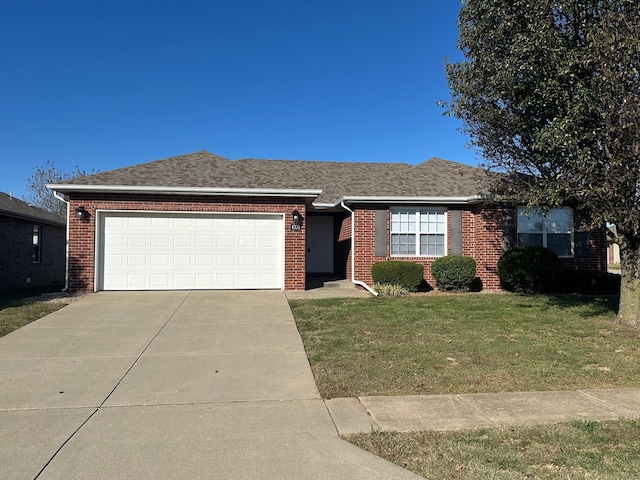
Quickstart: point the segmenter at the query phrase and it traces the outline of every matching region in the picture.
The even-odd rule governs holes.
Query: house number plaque
[[[291,224],[290,229],[293,231],[301,231],[301,225],[299,224]]]

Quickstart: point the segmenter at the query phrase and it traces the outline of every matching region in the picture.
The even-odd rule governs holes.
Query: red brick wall
[[[481,280],[483,289],[494,290],[501,289],[500,281],[497,272],[497,263],[503,252],[503,245],[502,208],[481,205],[475,205],[466,213],[472,226],[470,235],[464,234],[465,223],[463,219],[463,237],[468,244],[470,254],[476,261],[477,267],[476,274]]]
[[[607,271],[607,248],[608,244],[607,240],[606,229],[604,229],[588,231],[588,254],[581,254],[576,246],[576,256],[573,258],[563,258],[559,259],[561,268],[567,270],[590,270]],[[574,238],[579,233],[575,232]]]
[[[497,262],[502,252],[502,230],[500,209],[493,210],[479,207],[462,207],[463,235],[462,233],[463,255],[474,257],[477,263],[477,275],[481,281],[484,289],[500,289],[500,284],[497,275]],[[424,278],[431,286],[435,286],[435,281],[430,272],[430,266],[437,257],[391,256],[389,244],[387,240],[387,256],[375,256],[375,207],[360,207],[355,209],[355,223],[356,227],[354,245],[356,255],[355,278],[372,286],[371,265],[376,262],[388,260],[404,260],[422,264],[424,268]],[[389,238],[390,224],[390,217],[387,210],[387,239]],[[450,242],[447,246],[448,253],[451,248]],[[448,241],[452,238],[447,234]]]
[[[292,211],[297,210],[306,216],[304,199],[290,199],[259,197],[226,197],[163,195],[119,194],[96,194],[76,193],[71,195],[71,216],[69,234],[69,288],[73,291],[94,291],[96,234],[96,210],[123,210],[189,212],[285,213],[284,225],[285,257],[284,288],[288,290],[305,290],[305,233],[304,224],[301,231],[290,231]],[[89,214],[89,219],[82,221],[73,216],[76,207],[83,205]]]

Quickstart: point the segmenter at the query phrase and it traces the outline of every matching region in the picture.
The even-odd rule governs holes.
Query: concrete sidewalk
[[[378,431],[409,431],[432,430],[444,431],[519,425],[529,425],[553,423],[571,420],[607,420],[627,418],[640,418],[640,389],[611,389],[599,390],[497,393],[491,394],[427,395],[390,397],[368,396],[356,398],[338,398],[325,401],[340,435]]]
[[[316,479],[415,479],[420,477],[341,440],[324,402],[319,397],[301,341],[283,291],[220,292],[204,291],[172,291],[164,292],[103,292],[89,296],[0,339],[0,465],[3,479],[71,480],[76,479]]]

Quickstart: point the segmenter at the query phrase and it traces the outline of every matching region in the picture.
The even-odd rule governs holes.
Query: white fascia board
[[[346,196],[341,198],[336,204],[343,202],[352,204],[355,203],[383,203],[406,204],[472,204],[479,203],[487,199],[480,195],[474,195],[466,197],[458,196],[438,197],[410,196],[412,197],[400,196]]]
[[[236,188],[214,187],[176,187],[154,186],[128,186],[94,185],[56,184],[47,184],[46,187],[61,193],[78,192],[111,193],[131,193],[154,194],[201,195],[255,196],[294,197],[316,197],[322,193],[322,189],[281,189],[259,188]]]

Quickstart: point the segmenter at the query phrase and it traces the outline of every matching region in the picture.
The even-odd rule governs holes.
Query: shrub
[[[406,289],[399,285],[394,285],[386,283],[383,284],[375,283],[373,287],[375,291],[377,291],[380,296],[400,296],[409,292]]]
[[[371,271],[374,282],[380,284],[389,284],[399,286],[410,292],[415,292],[423,280],[424,267],[420,264],[406,261],[383,261],[372,264]]]
[[[555,278],[558,271],[558,257],[553,251],[543,247],[517,247],[504,253],[498,261],[498,274],[503,285],[506,289],[521,293],[542,293],[553,288]]]
[[[441,290],[467,291],[474,280],[476,275],[476,263],[474,259],[470,257],[460,256],[445,256],[437,259],[431,264],[431,273],[436,282],[436,286]]]
[[[612,295],[619,294],[621,279],[620,275],[601,271],[586,270],[570,270],[568,271],[561,271],[558,273],[555,291],[559,293],[573,293],[587,295]]]

